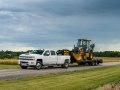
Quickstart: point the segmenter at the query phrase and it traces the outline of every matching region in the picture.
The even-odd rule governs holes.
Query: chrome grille
[[[35,59],[31,57],[33,56],[21,56],[20,55],[19,60],[33,60]]]

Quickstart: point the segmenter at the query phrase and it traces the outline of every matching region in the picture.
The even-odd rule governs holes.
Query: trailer
[[[74,48],[71,50],[66,49],[60,50],[57,51],[57,54],[65,55],[69,55],[70,57],[71,63],[77,63],[79,65],[92,65],[90,66],[96,65],[100,65],[98,64],[103,63],[103,60],[101,59],[94,59],[93,57],[93,53],[95,45],[96,44],[90,44],[91,40],[87,39],[78,39],[77,45],[75,46],[74,44]]]

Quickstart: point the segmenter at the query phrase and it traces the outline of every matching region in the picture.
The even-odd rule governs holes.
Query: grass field
[[[17,65],[10,65],[0,64],[0,69],[16,69],[21,68]]]
[[[52,74],[43,76],[31,77],[23,78],[19,79],[5,80],[0,80],[0,90],[90,90],[95,88],[100,87],[103,85],[110,83],[118,82],[120,79],[120,66],[112,66],[114,67],[110,67],[95,69],[93,69],[81,71],[71,72],[59,74]]]
[[[0,58],[0,69],[15,69],[20,67],[17,65],[18,63],[17,59],[7,59],[1,60]],[[120,62],[120,58],[116,58],[108,57],[94,57],[97,58],[103,59],[104,62]]]

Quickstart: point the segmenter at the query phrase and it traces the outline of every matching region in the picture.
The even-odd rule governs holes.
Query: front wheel
[[[69,63],[67,62],[66,62],[61,66],[64,68],[68,68],[69,67]]]
[[[27,66],[19,66],[23,69],[27,69]]]
[[[39,70],[42,68],[42,63],[41,62],[37,62],[36,65],[36,69]]]

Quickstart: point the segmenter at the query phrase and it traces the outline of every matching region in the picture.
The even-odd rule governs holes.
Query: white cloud
[[[4,50],[17,51],[24,51],[37,49],[37,48],[25,45],[26,44],[16,43],[3,43],[1,44],[0,45],[0,50]]]
[[[3,36],[1,34],[0,39],[9,39],[9,37]]]
[[[96,45],[95,51],[120,51],[120,42],[115,42],[115,43],[111,41],[111,43],[101,43]]]

